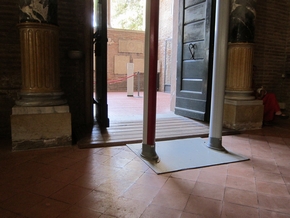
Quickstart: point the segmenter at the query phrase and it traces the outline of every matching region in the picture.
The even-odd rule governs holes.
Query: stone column
[[[12,107],[11,124],[12,151],[72,145],[71,144],[72,140],[71,133],[71,116],[68,105],[63,105],[67,102],[62,97],[63,93],[61,92],[59,74],[59,30],[57,24],[57,0],[20,0],[19,6],[20,10],[18,27],[20,31],[22,86],[20,93],[20,100],[16,101],[16,106]]]
[[[20,31],[21,56],[22,68],[22,88],[20,94],[21,100],[16,101],[16,105],[23,106],[52,106],[65,104],[66,100],[61,98],[63,94],[60,89],[59,74],[59,32],[57,24],[57,0],[51,0],[41,1],[33,0],[20,0],[19,9],[20,7],[19,22],[18,26]]]
[[[227,71],[227,77],[225,93],[224,116],[223,123],[226,127],[239,130],[254,129],[258,129],[262,127],[263,111],[263,106],[262,101],[254,99],[252,85],[253,52],[255,29],[255,20],[256,14],[255,10],[256,0],[231,0],[231,4],[229,28],[228,58]]]
[[[226,94],[224,98],[234,100],[251,100],[255,98],[252,94],[252,70],[253,52],[255,25],[254,23],[256,14],[255,9],[256,0],[231,0],[230,20],[229,29],[228,59],[227,75],[226,90]]]

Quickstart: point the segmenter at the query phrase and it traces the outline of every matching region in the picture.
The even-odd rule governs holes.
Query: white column
[[[212,93],[211,106],[210,121],[209,138],[208,147],[219,150],[224,150],[222,143],[222,134],[223,116],[224,98],[226,77],[227,61],[228,36],[229,18],[229,0],[217,0],[216,5],[215,28],[214,50],[213,71]]]

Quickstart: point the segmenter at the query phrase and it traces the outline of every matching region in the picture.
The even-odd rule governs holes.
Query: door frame
[[[92,84],[93,78],[93,45],[93,32],[92,19],[94,3],[93,0],[89,0],[91,1],[85,1],[85,11],[86,17],[85,15],[84,32],[85,30],[84,39],[84,48],[85,64],[84,62],[85,74],[84,88],[85,90],[84,94],[85,108],[85,112],[84,117],[86,126],[87,125],[91,125],[94,123],[93,110],[93,82]]]

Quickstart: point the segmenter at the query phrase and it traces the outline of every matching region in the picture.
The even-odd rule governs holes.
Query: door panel
[[[209,121],[210,105],[211,84],[213,52],[213,23],[214,14],[212,13],[214,6],[214,0],[186,0],[180,2],[179,32],[178,49],[177,79],[176,92],[176,103],[175,112],[176,114],[204,121]]]
[[[199,21],[199,22],[191,23],[184,26],[184,43],[187,42],[191,42],[200,40],[204,40],[205,21]]]
[[[95,93],[96,115],[96,119],[100,127],[103,128],[109,127],[108,111],[107,98],[107,0],[95,0],[96,25],[96,31],[94,35],[95,51],[95,76],[96,80],[95,83],[95,87],[96,93]]]
[[[190,7],[188,6],[196,5],[202,2],[205,2],[205,0],[185,0],[185,8]]]
[[[200,20],[204,20],[202,19],[206,16],[205,12],[206,13],[205,7],[206,7],[205,3],[203,3],[193,6],[190,7],[186,9],[185,10],[184,15],[185,13],[184,22],[185,24],[196,21]]]

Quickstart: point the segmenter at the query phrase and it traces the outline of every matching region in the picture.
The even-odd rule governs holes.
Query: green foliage
[[[145,0],[111,0],[111,5],[112,9],[111,14],[112,18],[111,19],[113,27],[132,30],[144,30],[143,27]]]

